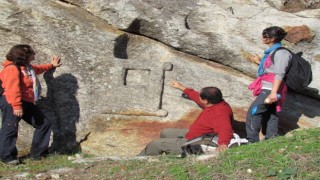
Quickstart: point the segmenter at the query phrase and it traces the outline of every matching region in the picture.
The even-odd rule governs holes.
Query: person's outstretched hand
[[[62,65],[61,61],[61,57],[59,56],[53,56],[51,59],[51,63],[54,67],[58,67]]]
[[[255,54],[249,57],[251,61],[257,64],[260,64],[261,58],[257,55]]]
[[[182,91],[183,91],[187,88],[175,80],[171,80],[170,85],[170,86],[174,88],[179,89]]]

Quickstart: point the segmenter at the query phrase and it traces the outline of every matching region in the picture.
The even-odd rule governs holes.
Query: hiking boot
[[[18,165],[20,163],[18,159],[14,159],[16,160],[12,160],[8,162],[5,162],[5,164],[10,165]]]

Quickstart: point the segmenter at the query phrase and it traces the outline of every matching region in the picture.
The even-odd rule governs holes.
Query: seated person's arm
[[[220,152],[225,150],[228,149],[228,146],[232,138],[233,134],[232,126],[230,122],[231,122],[230,119],[229,115],[225,113],[222,113],[217,116],[218,122],[219,123],[214,126],[219,137],[218,142],[218,146],[217,150]]]
[[[204,104],[201,103],[199,99],[200,97],[198,92],[192,89],[188,88],[184,86],[178,82],[174,80],[172,80],[170,85],[172,86],[170,87],[173,87],[177,89],[179,89],[185,93],[188,97],[188,98],[192,100],[199,105],[199,106],[204,107]]]
[[[228,149],[228,145],[226,145],[222,144],[224,145],[219,145],[217,149],[218,152],[220,152],[224,151]]]

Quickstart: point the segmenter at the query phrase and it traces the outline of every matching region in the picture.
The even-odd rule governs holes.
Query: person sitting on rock
[[[163,153],[170,154],[182,154],[182,145],[187,142],[195,138],[208,134],[217,134],[219,138],[217,151],[220,152],[228,149],[228,145],[233,135],[232,123],[233,121],[233,113],[231,108],[228,103],[223,100],[221,91],[216,87],[206,87],[201,89],[200,93],[190,88],[184,86],[178,82],[173,79],[170,84],[172,87],[180,90],[203,109],[201,113],[188,129],[181,129],[171,128],[163,129],[160,134],[160,139],[154,140],[147,145],[140,153],[138,156],[154,156],[159,155]]]

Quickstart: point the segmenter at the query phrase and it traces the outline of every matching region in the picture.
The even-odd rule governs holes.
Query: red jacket
[[[206,107],[200,102],[199,97],[200,99],[199,93],[191,89],[187,89],[183,91],[189,98],[204,108],[200,115],[197,118],[191,125],[189,128],[189,131],[185,136],[186,139],[190,140],[205,134],[218,134],[219,137],[218,142],[219,145],[228,145],[233,135],[232,123],[233,119],[233,113],[231,108],[227,102],[223,101],[214,105],[210,107]]]
[[[13,108],[15,110],[21,110],[22,108],[21,103],[22,105],[21,101],[34,102],[33,79],[32,81],[31,75],[28,75],[27,71],[25,66],[20,66],[21,72],[19,72],[18,68],[14,65],[8,65],[14,63],[11,61],[5,60],[2,64],[3,68],[4,67],[0,73],[0,78],[2,82],[2,87],[4,88],[4,92],[3,94],[8,102]],[[48,70],[53,68],[53,64],[45,64],[43,65],[31,65],[37,75],[42,73]],[[20,73],[20,78],[19,76]]]

